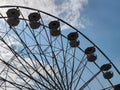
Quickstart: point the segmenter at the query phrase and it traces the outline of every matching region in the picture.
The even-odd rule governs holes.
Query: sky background
[[[4,0],[0,0],[1,4],[0,5],[17,5],[15,4],[22,6],[26,6],[39,9],[52,14],[62,19],[77,28],[94,42],[97,46],[101,48],[112,61],[117,67],[120,71],[120,52],[119,54],[120,48],[120,26],[120,17],[119,19],[120,13],[119,11],[120,7],[120,0]],[[1,11],[0,9],[0,12],[4,12],[5,11]]]
[[[120,0],[89,0],[88,3],[82,12],[81,11],[82,16],[87,18],[88,19],[90,24],[86,28],[81,30],[83,32],[95,43],[112,59],[113,63],[115,63],[118,67],[120,70],[119,64],[120,66],[120,51],[119,53],[120,49],[120,20],[119,15],[120,17],[120,10],[119,12],[120,6]]]

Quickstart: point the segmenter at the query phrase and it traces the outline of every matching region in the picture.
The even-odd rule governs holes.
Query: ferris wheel
[[[120,90],[120,72],[116,66],[104,52],[92,41],[79,30],[63,20],[57,17],[46,12],[40,10],[27,7],[19,6],[0,6],[0,20],[0,90],[114,90]],[[67,27],[67,29],[64,28]]]

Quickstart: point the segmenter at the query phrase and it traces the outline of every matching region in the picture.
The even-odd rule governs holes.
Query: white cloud
[[[81,20],[81,9],[82,11],[84,7],[88,2],[88,0],[63,0],[59,1],[55,0],[0,0],[0,6],[5,5],[17,5],[30,7],[34,8],[47,12],[56,16],[64,20],[65,21],[66,21],[72,25],[76,27],[80,27],[83,28],[85,27],[84,23],[80,22]],[[8,48],[5,44],[0,41],[0,58],[2,58],[7,62],[14,56],[13,54]],[[11,37],[12,35],[7,39],[6,37],[6,42],[15,49],[17,50],[17,48],[20,44],[18,42],[14,41],[15,40]],[[7,71],[8,67],[7,69],[6,67],[6,71],[5,69],[4,73],[0,74],[0,76],[4,77],[7,76],[3,74],[9,73],[10,77],[12,77],[13,80],[18,80],[21,84],[22,80],[21,82],[20,80],[16,74],[12,73],[12,72],[10,69],[8,73]],[[18,69],[20,69],[24,70],[21,64],[14,58],[14,63],[12,63],[16,65]],[[46,67],[45,67],[47,71],[49,71],[50,74],[54,77],[53,73],[51,71],[50,66],[46,65]],[[46,74],[42,68],[38,65],[40,73],[44,75],[45,77],[46,75]],[[0,60],[0,73],[5,67],[5,66]],[[26,58],[26,61],[29,62],[29,63],[32,67],[33,65],[30,59],[28,58]],[[21,59],[20,60],[27,68],[27,64]],[[2,23],[0,23],[0,30],[4,30],[3,26],[2,28]],[[65,25],[63,25],[62,27],[63,29],[67,29],[69,28]],[[31,74],[33,72],[32,68],[29,68]],[[0,36],[3,36],[3,33],[0,32]],[[32,75],[37,76],[37,74],[35,73]],[[13,88],[11,89],[9,88],[9,90],[14,90]],[[2,11],[0,11],[5,13],[5,10]],[[56,2],[60,2],[61,3],[56,3]],[[15,38],[14,34],[13,37]],[[0,10],[2,10],[1,8]],[[10,43],[9,41],[10,39]],[[9,84],[7,85],[9,86]]]
[[[0,5],[17,5],[30,7],[34,8],[47,12],[56,16],[64,20],[65,21],[66,21],[70,24],[76,27],[84,28],[85,27],[84,23],[80,22],[81,16],[80,17],[81,11],[88,2],[88,0],[59,0],[61,1],[55,0],[0,0],[1,1]]]

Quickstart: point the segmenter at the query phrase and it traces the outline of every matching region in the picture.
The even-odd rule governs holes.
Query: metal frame
[[[75,48],[73,48],[69,47],[67,40],[67,36],[61,33],[61,34],[58,39],[58,37],[52,38],[52,36],[49,36],[48,33],[47,29],[49,29],[49,27],[48,26],[44,24],[44,20],[41,17],[41,26],[43,27],[39,33],[40,34],[36,34],[29,26],[27,22],[29,22],[29,20],[24,17],[21,12],[21,15],[23,17],[18,19],[25,21],[26,27],[31,31],[28,33],[31,33],[32,37],[30,35],[29,38],[31,38],[36,43],[38,51],[38,54],[41,54],[39,58],[38,58],[36,54],[33,53],[25,41],[20,36],[20,35],[22,32],[20,33],[17,32],[15,27],[10,27],[10,29],[8,32],[8,34],[10,30],[14,32],[19,39],[19,41],[23,46],[24,47],[21,51],[17,52],[5,41],[4,37],[0,36],[0,40],[9,48],[14,55],[15,59],[16,58],[26,71],[28,73],[23,72],[23,71],[18,69],[17,67],[13,66],[9,63],[0,58],[1,63],[2,62],[17,75],[27,84],[23,85],[18,83],[14,81],[14,82],[7,80],[7,78],[4,78],[0,76],[0,81],[7,82],[11,84],[17,88],[21,89],[25,88],[29,90],[36,90],[30,83],[25,80],[28,80],[20,76],[19,72],[24,75],[26,76],[33,81],[36,85],[36,87],[42,90],[46,89],[53,90],[78,90],[76,89],[82,90],[87,87],[90,90],[90,88],[88,85],[95,77],[101,85],[102,86],[102,85],[97,78],[97,75],[102,72],[104,75],[104,72],[100,70],[100,66],[95,62],[93,62],[94,64],[100,71],[96,72],[96,74],[93,73],[87,66],[88,61],[84,61],[86,60],[86,56],[83,49],[79,46]],[[19,10],[21,9],[32,10],[37,12],[41,14],[42,13],[49,16],[54,18],[60,22],[61,22],[67,25],[76,32],[84,38],[94,46],[106,59],[109,62],[119,75],[120,75],[120,72],[107,55],[91,40],[79,30],[74,27],[68,23],[61,19],[57,17],[46,12],[40,10],[22,6],[12,6],[6,5],[8,6],[0,6],[0,10],[2,8],[18,8]],[[48,41],[48,46],[44,50],[38,41],[37,36],[42,33],[44,28],[45,37],[46,37],[45,39],[43,35],[41,36],[42,38],[43,36],[44,40]],[[84,71],[85,67],[86,68],[93,74],[93,77],[89,78],[90,79],[86,81],[82,80],[82,75]],[[21,59],[25,61],[23,62],[26,63],[33,71],[41,77],[39,78],[41,81],[36,80],[32,75],[27,68],[21,61]],[[33,58],[35,59],[37,63],[41,66],[47,76],[47,78],[38,71],[37,67],[35,67],[36,63],[34,63]],[[23,52],[24,51],[26,55],[31,59],[29,60],[33,63],[32,64],[31,66],[19,53]],[[83,55],[80,61],[79,60],[80,59],[76,57],[77,48],[79,51],[83,53]],[[4,19],[4,22],[8,18],[0,13],[1,16],[0,19]],[[79,61],[79,64],[77,66],[77,68],[75,68],[75,60],[77,60]],[[51,74],[48,72],[46,68],[47,64],[48,65],[50,69],[49,70],[53,73]],[[80,80],[85,83],[80,87],[78,87],[79,85]],[[115,87],[114,86],[110,80],[107,81],[110,83],[111,87]],[[65,45],[67,46],[64,46],[64,38],[68,44]],[[57,74],[53,67],[55,66],[57,69]],[[49,61],[49,59],[50,55],[53,61]],[[57,51],[60,46],[61,51]],[[59,45],[59,47],[56,47],[57,43],[56,45],[57,42]],[[63,59],[63,62],[57,59]],[[51,66],[51,62],[55,64]],[[106,88],[102,90],[106,90],[108,88],[103,87],[104,88]],[[42,62],[42,64],[40,60],[38,59],[41,58]],[[61,58],[60,55],[63,55],[63,57]],[[67,62],[70,64],[71,62],[71,65],[68,65]],[[75,81],[76,83],[77,84],[73,85]],[[34,46],[33,51],[35,47],[36,49],[36,46]],[[70,58],[67,57],[68,54],[69,56]],[[59,65],[63,65],[63,67],[62,67]],[[79,75],[78,72],[81,72]],[[51,76],[54,75],[54,78]],[[75,76],[77,77],[75,80]],[[6,85],[5,88],[7,89]],[[50,53],[51,54],[53,55],[51,56]],[[72,57],[70,57],[71,54]],[[80,66],[83,65],[83,67]],[[2,85],[2,84],[0,85],[1,87]],[[29,86],[25,86],[25,85],[27,85]],[[22,31],[25,32],[24,30]],[[48,50],[47,52],[45,51]],[[50,48],[50,52],[49,50]],[[63,68],[63,72],[62,70]]]

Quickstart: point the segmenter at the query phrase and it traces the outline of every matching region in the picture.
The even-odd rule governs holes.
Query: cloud
[[[60,18],[72,25],[76,27],[79,27],[84,28],[85,26],[85,24],[81,22],[81,12],[86,4],[88,3],[88,0],[0,0],[0,6],[5,5],[17,5],[30,7],[34,8],[47,12]],[[21,70],[26,71],[23,67],[14,56],[14,55],[4,43],[0,41],[0,58],[4,59],[6,62],[10,62],[8,61],[13,60],[12,65],[16,65],[17,68]],[[14,74],[13,71],[9,70],[9,73],[7,70],[9,69],[4,67],[6,67],[4,63],[0,61],[0,76],[4,78],[7,76],[9,76],[15,81],[17,80],[18,83],[22,83],[25,81],[21,81],[21,79],[17,76],[19,75]],[[14,40],[16,38],[14,34],[13,36],[12,33],[10,36],[8,35],[9,38],[5,38],[5,39],[9,46],[10,46],[16,50],[17,51],[20,44],[19,42]],[[4,30],[2,31],[0,31],[0,36],[5,36],[3,35],[7,33],[5,33],[4,28],[1,22],[0,23],[0,30]],[[38,65],[39,69],[37,70],[44,76],[46,76],[46,74],[44,70],[43,70],[39,64]],[[49,65],[46,65],[45,67],[48,72],[54,77],[54,76],[51,70]],[[25,58],[26,61],[32,66],[34,66],[29,58]],[[24,65],[26,67],[28,67],[28,66],[21,58],[20,60]],[[69,27],[63,24],[62,29],[68,29]],[[29,69],[30,73],[32,73],[35,71],[33,69],[29,67],[28,69]],[[35,77],[40,77],[36,75],[38,74],[36,73],[34,73],[35,74],[31,74]],[[5,14],[6,9],[0,12],[3,12]],[[7,83],[7,86],[11,86],[11,85]],[[10,90],[14,90],[13,88],[9,89]],[[25,78],[27,77],[22,76]],[[32,80],[31,82],[28,83],[32,83]],[[5,70],[4,71],[4,72],[1,71]],[[30,80],[28,79],[27,79],[28,81]],[[34,60],[33,61],[35,64]],[[2,10],[1,8],[0,10]],[[4,87],[4,84],[3,85]]]
[[[0,6],[1,5],[16,5],[16,4],[21,6],[25,6],[34,8],[47,12],[60,18],[72,25],[76,27],[84,28],[85,27],[84,23],[81,22],[81,12],[86,4],[88,3],[88,0],[0,0],[1,2]]]

